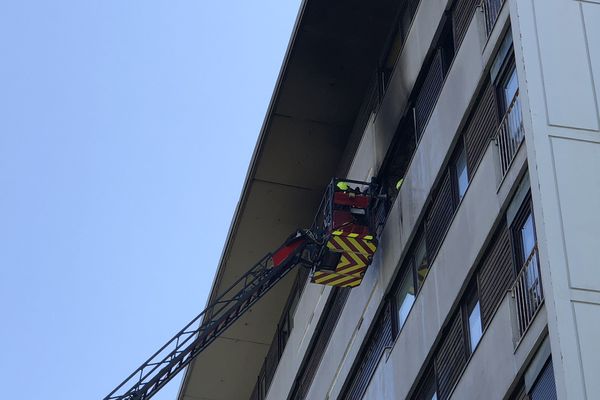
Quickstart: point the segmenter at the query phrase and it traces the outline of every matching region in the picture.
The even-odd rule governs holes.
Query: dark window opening
[[[436,375],[433,367],[432,366],[428,373],[426,374],[424,379],[415,396],[413,396],[413,400],[438,400],[438,391],[436,379]]]
[[[379,177],[382,183],[385,187],[388,195],[388,211],[393,203],[401,186],[412,156],[416,148],[413,113],[409,112],[400,122],[397,129],[392,142],[389,148],[379,173]]]
[[[419,4],[419,0],[404,0],[401,5],[397,19],[392,29],[387,45],[380,63],[381,79],[381,88],[383,94],[387,88],[395,65],[405,42],[413,19],[416,13]]]

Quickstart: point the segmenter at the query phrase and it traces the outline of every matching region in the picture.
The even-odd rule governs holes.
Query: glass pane
[[[456,164],[455,164],[457,180],[458,187],[458,191],[459,199],[462,199],[466,191],[469,184],[467,168],[466,157],[464,147],[456,159]]]
[[[413,279],[412,270],[405,271],[405,275],[398,290],[397,298],[398,310],[399,327],[401,328],[405,322],[414,302],[415,296],[415,292],[413,283]]]
[[[473,307],[469,312],[469,326],[470,346],[470,350],[472,353],[479,342],[482,336],[482,326],[481,321],[480,304],[478,300]]]
[[[520,230],[520,236],[522,252],[521,256],[522,256],[523,263],[526,263],[532,253],[536,243],[533,218],[532,214],[530,213],[524,222]],[[530,296],[535,296],[536,299],[541,298],[541,287],[539,278],[537,254],[534,255],[526,266],[526,282]]]
[[[505,108],[507,111],[510,106],[518,90],[519,86],[516,70],[514,66],[513,66],[507,78],[506,82],[504,86]]]
[[[420,241],[415,251],[415,263],[417,274],[418,287],[421,287],[429,270],[429,266],[427,258],[426,249],[425,238],[423,237]]]
[[[522,227],[520,232],[521,236],[522,248],[523,253],[522,256],[524,261],[526,261],[531,253],[535,245],[535,238],[534,229],[533,218],[531,214],[529,214]]]

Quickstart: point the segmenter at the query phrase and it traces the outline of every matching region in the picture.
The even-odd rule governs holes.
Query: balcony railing
[[[493,29],[497,19],[499,15],[505,0],[481,0],[481,6],[483,10],[485,22],[486,30],[488,36],[490,35]]]
[[[517,91],[497,130],[494,140],[498,148],[502,177],[505,176],[524,138],[524,130],[521,104],[518,91]]]
[[[535,245],[528,258],[522,267],[512,287],[512,295],[514,299],[517,319],[518,337],[520,340],[530,325],[536,314],[543,302],[544,298],[542,287],[538,256],[537,246]]]

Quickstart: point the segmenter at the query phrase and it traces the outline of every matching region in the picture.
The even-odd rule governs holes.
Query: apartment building
[[[179,395],[180,400],[217,399],[265,400],[328,399],[595,399],[600,397],[600,341],[600,265],[595,255],[600,244],[600,6],[599,0],[407,0],[341,1],[304,0],[275,91],[263,126],[213,286],[212,299],[265,252],[277,246],[295,228],[310,225],[327,181],[333,176],[366,181],[374,178],[388,189],[378,251],[360,287],[335,288],[307,283],[308,271],[301,269],[289,276],[188,367]]]

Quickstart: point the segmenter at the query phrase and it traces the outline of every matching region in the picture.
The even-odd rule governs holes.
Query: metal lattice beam
[[[279,265],[275,266],[273,260],[273,254],[269,253],[264,257],[189,323],[110,393],[103,400],[148,400],[190,363],[200,353],[206,348],[290,271],[299,264],[308,262],[301,257],[314,242],[314,238],[309,232],[299,231],[295,240],[302,240],[302,244],[295,248]]]

